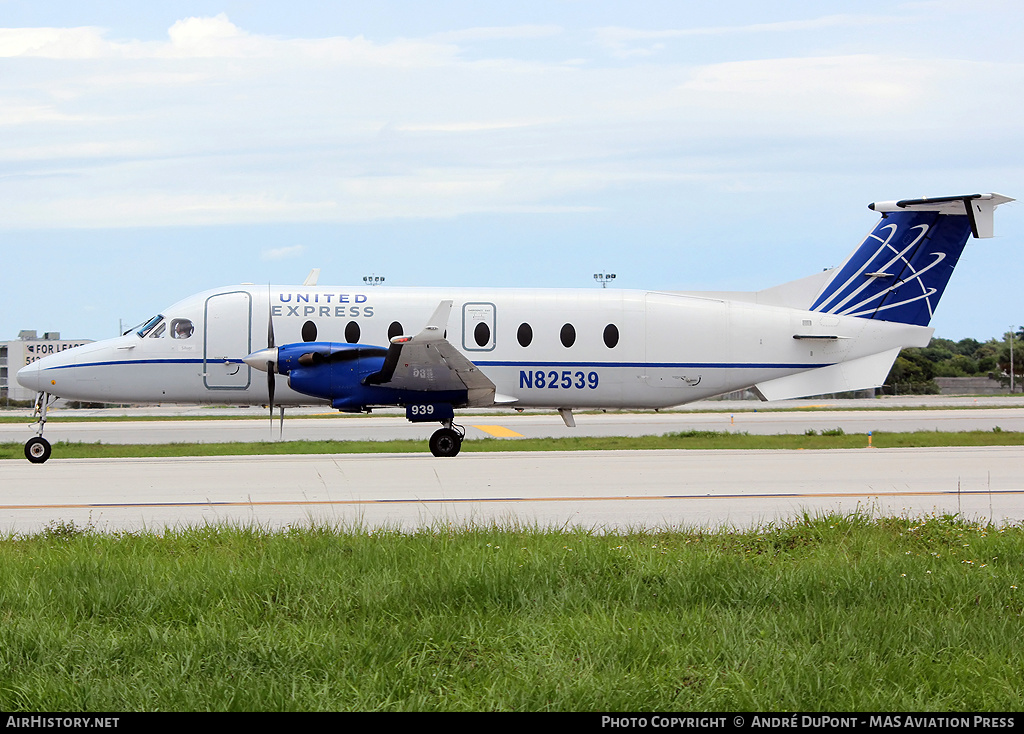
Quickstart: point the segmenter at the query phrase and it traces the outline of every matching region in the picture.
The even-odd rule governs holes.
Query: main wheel
[[[27,459],[33,463],[43,463],[48,460],[51,454],[51,444],[46,440],[40,436],[30,439],[25,445],[24,452]]]
[[[429,444],[431,452],[435,457],[453,457],[457,455],[461,448],[462,438],[456,431],[446,428],[441,428],[432,435]]]

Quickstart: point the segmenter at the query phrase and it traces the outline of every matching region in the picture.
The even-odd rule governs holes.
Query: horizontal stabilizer
[[[906,211],[935,212],[948,215],[967,215],[972,233],[975,238],[990,238],[994,236],[994,211],[997,206],[1014,201],[1014,199],[995,193],[913,199],[872,203],[869,208],[880,213]]]
[[[900,351],[899,347],[857,359],[755,384],[754,390],[762,400],[768,401],[790,399],[823,394],[874,388],[884,383],[894,362]]]

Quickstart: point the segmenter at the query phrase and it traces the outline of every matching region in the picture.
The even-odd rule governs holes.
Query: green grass
[[[481,438],[464,440],[462,452],[641,450],[672,449],[809,449],[851,449],[868,447],[867,434],[846,434],[839,428],[821,433],[766,435],[709,431],[691,431],[653,436],[629,437],[585,437],[522,439]],[[394,440],[390,441],[303,441],[212,443],[118,444],[59,442],[53,445],[53,458],[99,458],[362,453],[424,453],[428,451],[426,440]],[[965,446],[1024,446],[1024,433],[996,429],[992,431],[942,432],[874,433],[871,439],[874,448]],[[24,458],[23,443],[1,443],[0,459]]]
[[[37,535],[0,540],[0,711],[147,710],[890,711],[1017,710],[1023,695],[1024,646],[1020,645],[1024,607],[1024,528],[971,524],[950,516],[911,520],[829,515],[743,532],[665,531],[605,535],[518,527],[434,528],[411,533],[318,527],[271,532],[251,527],[211,527],[114,536],[60,523]]]

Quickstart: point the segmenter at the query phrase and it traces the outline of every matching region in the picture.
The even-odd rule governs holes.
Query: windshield
[[[148,332],[153,329],[156,325],[162,321],[163,317],[162,315],[156,315],[139,325],[124,332],[125,336],[135,330],[139,337],[145,337]]]

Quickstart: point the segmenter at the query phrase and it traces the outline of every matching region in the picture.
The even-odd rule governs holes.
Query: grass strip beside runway
[[[653,436],[627,437],[592,437],[499,439],[495,438],[468,439],[463,443],[462,452],[699,449],[778,450],[855,449],[868,447],[868,436],[864,434],[845,434],[840,430],[809,434],[756,435],[710,431],[691,431]],[[424,453],[428,451],[425,440],[392,440],[388,441],[306,441],[144,444],[118,444],[59,442],[53,445],[53,459],[70,458],[113,458],[201,456],[275,455],[355,453]],[[899,433],[874,432],[870,444],[876,448],[967,446],[1024,446],[1024,432],[997,431],[938,432],[930,431]],[[1,443],[0,459],[24,459],[23,443]]]
[[[970,524],[952,517],[874,519],[855,515],[814,517],[748,532],[665,531],[611,535],[497,526],[474,529],[441,526],[412,533],[317,527],[274,532],[253,528],[208,527],[117,536],[59,523],[34,536],[0,538],[0,711],[384,710],[621,711],[1006,711],[1020,708],[1024,600],[1024,528]]]

